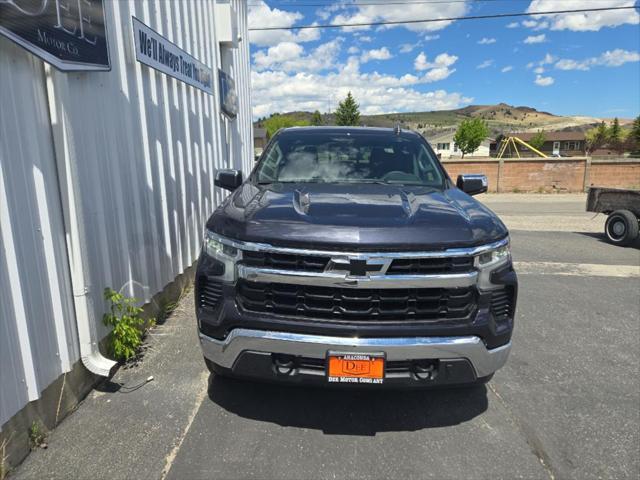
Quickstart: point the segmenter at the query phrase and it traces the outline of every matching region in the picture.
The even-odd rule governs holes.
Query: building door
[[[560,155],[560,142],[554,142],[553,145],[553,155]]]

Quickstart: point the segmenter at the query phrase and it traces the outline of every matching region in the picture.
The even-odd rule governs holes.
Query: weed
[[[155,319],[150,319],[146,322],[141,316],[143,311],[142,307],[135,306],[138,299],[127,297],[107,287],[104,292],[104,297],[110,304],[110,311],[103,316],[103,323],[112,328],[109,335],[108,344],[109,352],[116,360],[123,361],[127,361],[136,355],[141,344],[145,326],[149,327],[155,324]]]
[[[7,460],[6,451],[8,445],[11,437],[10,434],[9,438],[3,439],[0,445],[0,480],[4,480],[4,478],[8,475],[9,471],[6,461]]]
[[[38,447],[46,448],[46,440],[47,434],[44,428],[39,422],[33,421],[29,429],[29,439],[31,448],[34,449]]]

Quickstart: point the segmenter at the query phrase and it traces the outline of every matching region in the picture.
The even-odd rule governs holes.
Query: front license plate
[[[383,354],[362,354],[334,353],[330,352],[328,355],[327,369],[328,381],[334,383],[357,383],[382,384],[384,379],[384,369],[385,359]]]

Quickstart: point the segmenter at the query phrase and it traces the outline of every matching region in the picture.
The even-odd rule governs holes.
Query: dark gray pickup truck
[[[298,127],[282,130],[271,139],[251,175],[243,182],[241,171],[218,170],[215,184],[232,192],[208,220],[202,253],[197,266],[195,294],[199,336],[207,367],[218,374],[291,383],[416,387],[474,384],[488,381],[509,357],[518,283],[512,264],[507,229],[494,213],[470,196],[488,190],[485,176],[462,174],[454,185],[427,142],[418,133],[396,129],[336,127]]]

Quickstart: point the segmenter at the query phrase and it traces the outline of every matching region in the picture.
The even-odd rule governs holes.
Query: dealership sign
[[[110,70],[110,66],[103,0],[0,0],[0,33],[62,71],[98,70],[103,71]]]
[[[152,29],[133,16],[133,31],[135,42],[136,59],[140,62],[210,94],[213,94],[213,74],[210,68]]]

